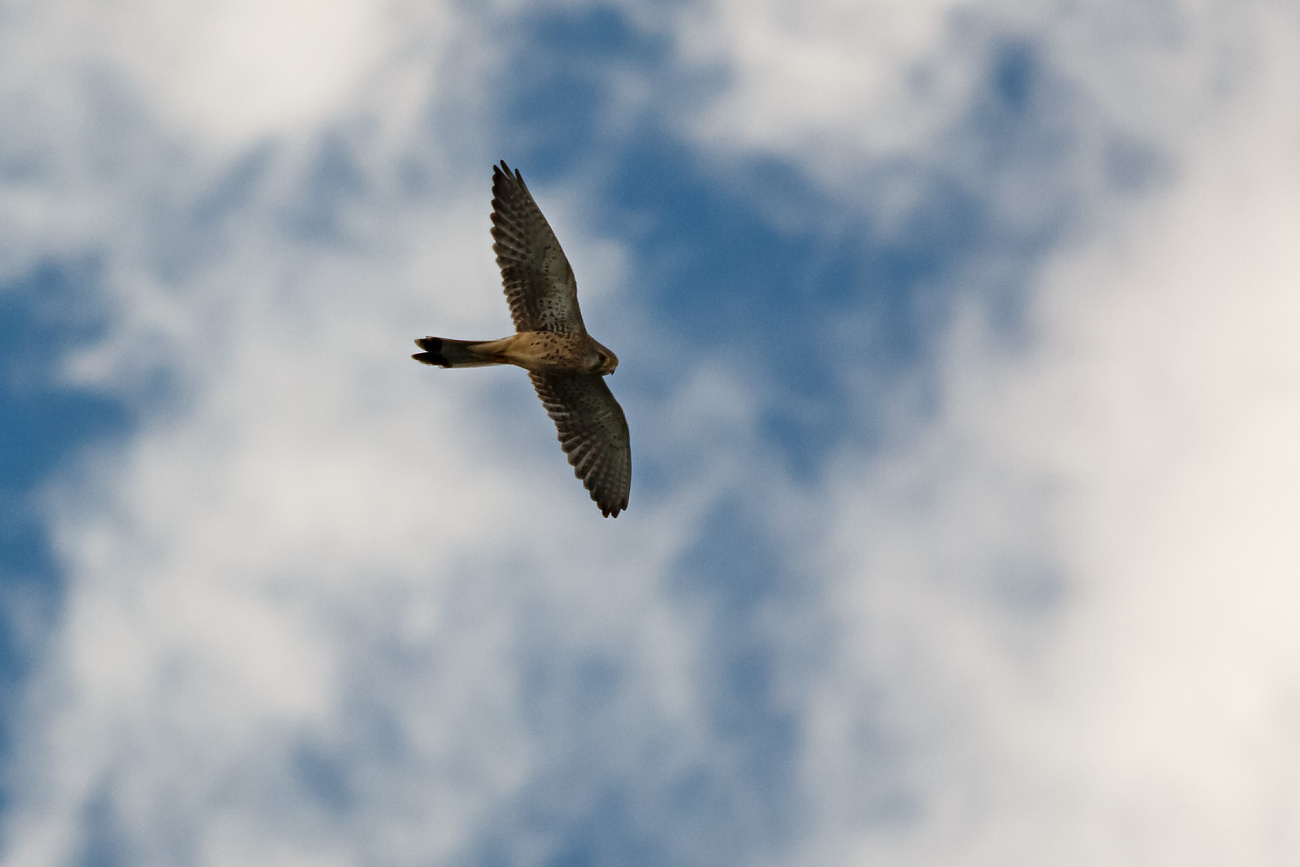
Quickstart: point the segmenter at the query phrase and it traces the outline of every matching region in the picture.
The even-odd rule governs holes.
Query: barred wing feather
[[[492,225],[493,247],[502,276],[504,289],[517,331],[545,331],[561,333],[585,333],[577,298],[576,281],[571,267],[556,237],[517,170],[512,171],[503,160],[493,173]]]
[[[601,376],[586,374],[529,372],[537,393],[558,430],[558,438],[575,472],[605,516],[615,516],[627,507],[630,488],[631,466],[629,430],[624,413]]]

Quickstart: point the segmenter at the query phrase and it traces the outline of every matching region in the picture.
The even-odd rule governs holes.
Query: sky
[[[0,0],[0,860],[14,867],[156,865],[548,867],[782,865],[1291,865],[1300,856],[1300,258],[1300,5],[1292,0],[671,0],[665,3],[364,0]],[[573,263],[587,327],[622,360],[610,383],[632,427],[633,483],[628,511],[604,520],[572,474],[525,376],[516,369],[442,371],[411,362],[414,337],[499,338],[511,330],[489,237],[491,167],[500,159],[521,171]]]

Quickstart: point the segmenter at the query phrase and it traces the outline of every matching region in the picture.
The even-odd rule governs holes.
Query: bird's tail
[[[499,341],[468,341],[442,338],[430,336],[414,341],[424,352],[411,355],[414,359],[426,364],[450,368],[488,366],[505,363],[488,346]]]

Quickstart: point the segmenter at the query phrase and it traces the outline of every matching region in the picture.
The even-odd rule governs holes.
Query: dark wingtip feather
[[[493,174],[494,188],[500,180],[505,179],[515,181],[526,188],[521,172],[517,168],[512,170],[504,160],[501,160],[498,165],[494,165],[493,170]]]
[[[621,512],[626,510],[628,505],[628,501],[625,497],[619,502],[610,503],[606,502],[602,502],[598,499],[596,491],[592,490],[592,487],[588,486],[588,490],[592,497],[601,511],[603,516],[607,518],[616,518]],[[584,479],[584,486],[587,486],[587,481]]]

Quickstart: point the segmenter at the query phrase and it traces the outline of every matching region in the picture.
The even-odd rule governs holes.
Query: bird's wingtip
[[[621,512],[626,510],[628,505],[626,500],[612,505],[606,505],[598,503],[604,517],[609,518],[616,518]]]
[[[493,177],[494,181],[501,177],[508,178],[524,184],[521,172],[517,168],[512,170],[505,160],[501,160],[498,164],[494,165],[493,172]]]

